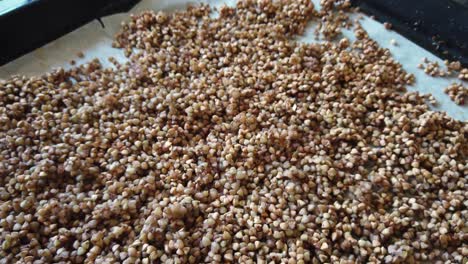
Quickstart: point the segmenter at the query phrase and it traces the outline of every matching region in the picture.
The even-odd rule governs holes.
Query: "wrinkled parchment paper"
[[[236,1],[232,0],[225,1],[221,0],[192,1],[186,0],[143,0],[128,13],[109,16],[102,19],[105,26],[104,29],[99,22],[94,21],[18,59],[0,67],[0,79],[6,79],[15,74],[28,75],[39,75],[58,67],[71,68],[70,61],[74,60],[78,63],[84,63],[98,57],[105,66],[111,66],[107,59],[111,56],[122,62],[126,60],[121,50],[115,49],[111,46],[114,35],[119,30],[121,22],[128,19],[129,14],[136,13],[146,10],[162,10],[168,12],[185,8],[188,3],[204,2],[216,7],[224,5],[233,6]],[[362,24],[372,38],[378,41],[380,45],[389,49],[393,55],[404,67],[407,71],[414,74],[416,78],[416,84],[410,87],[408,91],[418,91],[425,94],[430,93],[437,99],[438,105],[432,108],[437,111],[445,111],[453,118],[464,121],[468,121],[468,106],[457,106],[443,91],[449,84],[458,80],[454,78],[435,78],[427,75],[416,67],[424,57],[443,65],[444,61],[395,32],[384,29],[382,24],[364,16]],[[299,36],[296,40],[311,43],[316,41],[313,34],[314,24],[313,21],[304,36]],[[354,36],[352,31],[344,31],[343,35],[353,40]],[[80,58],[76,55],[82,51],[86,57]],[[319,0],[313,0],[317,7]],[[393,39],[397,45],[390,44]]]

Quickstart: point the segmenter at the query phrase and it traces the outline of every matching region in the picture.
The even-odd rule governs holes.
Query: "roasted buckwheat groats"
[[[356,42],[345,39],[317,44],[300,44],[291,39],[302,32],[308,23],[326,18],[324,32],[330,38],[339,36],[339,28],[349,22],[344,14],[350,4],[346,1],[322,1],[322,11],[316,11],[308,0],[245,1],[234,7],[222,7],[218,18],[210,18],[208,6],[191,7],[175,14],[146,12],[133,16],[116,38],[115,46],[125,49],[130,58],[128,63],[120,64],[112,58],[115,68],[103,68],[97,60],[68,70],[60,69],[39,77],[16,76],[0,84],[0,262],[129,263],[435,263],[463,263],[467,258],[467,123],[455,120],[442,113],[430,111],[423,96],[405,92],[405,86],[414,80],[391,56],[388,50],[380,48],[359,25],[355,26]]]

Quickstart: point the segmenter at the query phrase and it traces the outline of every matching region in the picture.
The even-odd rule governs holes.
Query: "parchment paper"
[[[127,20],[130,13],[136,13],[146,10],[155,10],[172,11],[185,8],[188,3],[197,3],[201,2],[208,3],[212,6],[219,7],[225,4],[231,6],[235,4],[235,0],[224,1],[220,0],[194,1],[180,0],[143,0],[128,13],[114,15],[103,18],[105,29],[96,21],[91,22],[84,26],[18,59],[0,67],[0,79],[6,79],[15,74],[26,75],[40,75],[56,67],[71,68],[70,61],[74,60],[78,63],[84,63],[98,57],[105,66],[111,66],[107,59],[111,56],[122,62],[126,60],[122,51],[111,47],[112,41],[115,34],[119,30],[121,22]],[[453,118],[464,121],[468,121],[468,106],[457,106],[442,90],[451,83],[459,80],[453,77],[451,78],[431,77],[425,74],[423,70],[416,68],[424,56],[431,61],[437,61],[440,65],[444,65],[442,60],[419,46],[393,31],[386,30],[381,23],[375,21],[365,15],[361,23],[372,38],[378,41],[380,45],[389,49],[393,55],[404,67],[407,71],[414,74],[416,78],[415,86],[408,87],[410,91],[418,91],[425,94],[430,93],[438,100],[438,106],[432,108],[437,111],[445,111]],[[305,35],[297,38],[297,40],[310,43],[315,41],[313,33],[314,24],[312,22]],[[353,40],[354,36],[352,31],[344,31],[343,35]],[[84,52],[85,58],[76,57],[79,52]],[[398,45],[390,44],[393,38]],[[319,0],[312,0],[318,6]]]

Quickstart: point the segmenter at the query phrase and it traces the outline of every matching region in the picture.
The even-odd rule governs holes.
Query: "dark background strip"
[[[391,23],[393,29],[414,42],[438,56],[453,61],[459,60],[464,66],[468,67],[468,0],[352,0],[353,5],[360,7],[361,11],[369,15],[373,15],[377,21]]]
[[[139,0],[32,0],[0,0],[0,34],[1,38],[0,45],[0,66],[52,41],[95,19],[115,13],[127,11],[136,4]]]

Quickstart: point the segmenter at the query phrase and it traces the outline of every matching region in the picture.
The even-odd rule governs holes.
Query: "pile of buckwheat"
[[[461,69],[459,74],[458,77],[461,80],[468,81],[468,68],[464,68],[462,69]]]
[[[451,99],[451,100],[460,105],[464,105],[468,97],[468,87],[466,87],[461,83],[453,83],[444,89],[444,93],[448,94]]]
[[[386,49],[380,48],[359,25],[354,26],[357,40],[304,44],[291,40],[295,35],[301,34],[309,21],[327,18],[322,29],[330,38],[338,34],[340,25],[348,23],[343,15],[350,5],[347,1],[322,1],[322,10],[316,11],[309,0],[273,1],[243,0],[234,8],[222,7],[217,18],[210,18],[210,7],[202,5],[172,14],[146,12],[132,17],[116,38],[115,47],[124,48],[131,61],[122,65],[113,59],[114,68],[103,68],[98,60],[66,70],[60,69],[39,77],[16,76],[0,83],[0,262],[135,263],[413,263],[464,263],[468,256],[467,123],[455,120],[443,113],[430,111],[421,94],[405,92],[405,86],[413,82],[413,76],[405,72]]]
[[[424,69],[424,72],[429,75],[433,77],[443,77],[447,76],[451,74],[451,72],[441,68],[437,61],[435,62],[427,60],[427,58],[425,58],[424,57],[423,62],[426,63],[425,65],[421,64],[418,65],[419,68]]]

